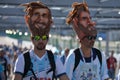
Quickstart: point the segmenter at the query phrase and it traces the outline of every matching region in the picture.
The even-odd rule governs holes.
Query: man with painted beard
[[[27,52],[27,53],[20,55],[16,61],[14,71],[15,75],[14,80],[52,80],[57,77],[58,78],[61,80],[68,80],[68,76],[67,78],[64,67],[62,63],[58,57],[54,55],[53,56],[52,58],[49,58],[49,55],[53,54],[50,51],[46,50],[46,46],[48,42],[49,38],[49,36],[50,26],[52,25],[52,21],[51,12],[49,8],[47,6],[40,2],[31,2],[29,3],[23,4],[21,5],[25,6],[25,13],[26,11],[25,20],[27,25],[31,33],[31,40],[34,46],[35,47]],[[23,56],[28,53],[29,53],[30,58],[32,66],[30,66],[30,69],[26,72],[28,73],[24,74],[26,71],[26,64],[28,64],[28,57],[27,58],[27,63],[25,63],[26,58]],[[52,68],[51,64],[53,64],[55,62],[54,66],[56,67]],[[51,61],[49,60],[53,59],[55,61],[51,63]],[[53,71],[49,71],[52,69]],[[27,68],[29,68],[28,66]],[[53,70],[54,68],[55,70]]]

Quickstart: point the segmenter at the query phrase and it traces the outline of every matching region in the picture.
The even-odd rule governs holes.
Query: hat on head
[[[26,4],[22,4],[20,5],[25,7],[25,10],[23,11],[25,11],[27,15],[32,15],[34,9],[41,8],[45,8],[49,9],[46,5],[39,1],[32,1],[34,2],[24,3]],[[51,13],[50,16],[51,18]]]
[[[74,2],[72,5],[73,10],[69,12],[71,13],[68,14],[68,16],[66,20],[67,25],[68,24],[72,23],[73,26],[72,26],[79,39],[82,39],[84,36],[92,34],[94,31],[95,30],[97,29],[93,26],[95,26],[95,22],[92,22],[92,20],[89,24],[88,22],[88,26],[86,26],[82,25],[79,21],[79,17],[81,12],[86,12],[90,14],[87,3],[85,2],[82,3]]]
[[[39,1],[35,1],[33,2],[23,4],[21,5],[25,7],[25,9],[26,15],[30,17],[33,15],[33,11],[36,9],[42,8],[47,9],[48,9],[49,13],[48,18],[50,21],[49,21],[47,25],[46,23],[46,26],[41,27],[43,26],[36,26],[36,24],[30,20],[28,19],[27,21],[26,19],[27,25],[32,35],[42,35],[49,34],[52,21],[51,12],[50,10],[46,5]],[[44,23],[43,22],[43,24],[44,24]]]
[[[72,23],[73,18],[78,16],[80,11],[88,11],[86,12],[90,13],[86,2],[80,3],[76,2],[75,1],[72,5],[73,10],[69,12],[68,17],[67,15],[66,23],[68,24]]]

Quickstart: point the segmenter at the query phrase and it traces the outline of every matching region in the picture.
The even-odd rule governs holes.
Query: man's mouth
[[[42,28],[42,29],[46,28],[45,24],[37,23],[34,25],[38,28]]]

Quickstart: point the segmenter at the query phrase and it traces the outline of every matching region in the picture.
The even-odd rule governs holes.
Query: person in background
[[[120,80],[120,62],[119,60],[118,68],[118,72],[115,77],[115,80]]]
[[[15,75],[13,79],[16,80],[54,80],[53,77],[54,71],[48,72],[51,68],[49,56],[48,50],[46,50],[46,46],[48,42],[49,38],[49,34],[50,28],[52,24],[52,17],[50,9],[44,4],[43,3],[39,1],[34,1],[36,2],[31,2],[23,4],[21,5],[25,6],[25,13],[26,11],[25,20],[27,25],[31,33],[31,40],[34,46],[33,49],[29,50],[30,60],[31,58],[31,64],[33,65],[30,70],[26,73],[26,74],[23,78],[25,62],[24,59],[26,58],[22,57],[25,55],[23,54],[19,55],[15,63],[14,73]],[[53,56],[55,63],[56,68],[55,69],[55,76],[61,80],[69,80],[67,76],[63,65],[60,59],[60,58],[55,55],[53,55]],[[31,70],[33,71],[30,71]]]
[[[72,4],[72,8],[73,8],[68,15],[67,19],[66,20],[67,24],[72,24],[72,26],[74,30],[78,37],[80,44],[80,48],[75,49],[67,58],[65,64],[67,74],[70,80],[84,80],[79,76],[83,76],[83,72],[84,74],[84,76],[85,80],[94,80],[94,77],[97,80],[108,80],[109,78],[107,72],[108,72],[105,56],[97,49],[93,47],[96,39],[97,37],[97,31],[95,27],[95,22],[92,21],[91,18],[89,10],[86,2],[81,3],[75,2]],[[80,59],[79,63],[75,69],[75,63],[76,59],[80,58],[78,59]],[[101,55],[102,65],[101,65],[99,60],[98,57],[98,53],[99,51],[99,55]],[[78,55],[76,53],[77,50]],[[74,55],[76,54],[77,55],[77,56]],[[98,52],[96,52],[97,50]],[[81,57],[78,57],[79,56]]]
[[[114,80],[117,66],[117,59],[112,55],[114,55],[114,51],[112,49],[111,54],[110,56],[107,60],[108,74],[111,79],[112,77],[112,80]]]
[[[64,52],[64,53],[60,58],[64,65],[66,59],[69,54],[69,48],[66,48]]]
[[[2,66],[4,71],[5,79],[6,80],[7,80],[8,76],[9,77],[11,69],[11,66],[9,61],[11,60],[8,59],[8,55],[7,57],[6,54],[4,50],[3,49],[2,47],[0,50],[0,63]]]
[[[0,62],[0,80],[5,80],[4,70],[2,65],[1,64]]]

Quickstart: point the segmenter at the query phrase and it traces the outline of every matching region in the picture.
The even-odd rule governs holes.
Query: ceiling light
[[[28,34],[28,32],[25,32],[24,35],[27,36]]]
[[[98,37],[98,40],[101,41],[104,39],[102,37]]]
[[[120,11],[117,13],[120,14]]]
[[[61,10],[63,8],[59,7],[52,7],[49,9],[57,10]]]
[[[108,1],[110,0],[100,0],[100,2],[103,2]]]
[[[7,8],[8,6],[9,5],[4,5],[3,8]]]
[[[22,32],[19,32],[19,35],[22,35]]]

